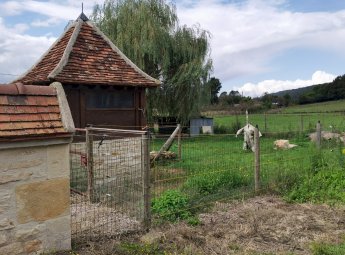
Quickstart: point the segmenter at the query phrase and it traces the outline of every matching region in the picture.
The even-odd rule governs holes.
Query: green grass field
[[[249,114],[249,122],[254,125],[258,125],[260,130],[265,133],[288,132],[312,132],[315,128],[317,122],[320,121],[324,130],[331,131],[345,131],[345,100],[338,100],[340,101],[335,101],[313,104],[293,106],[281,109],[279,113],[255,114]],[[214,116],[215,131],[221,133],[235,133],[239,127],[244,125],[246,122],[246,118],[244,114],[236,116],[235,115],[225,116]]]
[[[273,133],[290,132],[314,132],[317,122],[320,120],[323,130],[340,132],[345,131],[345,115],[338,113],[325,113],[321,114],[253,114],[249,114],[249,123],[259,126],[260,131]],[[214,117],[215,127],[215,132],[221,130],[220,132],[232,133],[232,134],[236,133],[237,128],[243,126],[246,122],[246,118],[244,114],[239,116],[224,116]]]
[[[319,103],[302,105],[298,105],[285,108],[282,108],[282,113],[301,113],[322,112],[345,112],[345,100],[339,100],[335,101],[331,101]]]
[[[316,124],[319,120],[322,123],[323,130],[332,131],[345,131],[345,115],[340,113],[311,113],[307,114],[249,114],[249,122],[254,125],[258,125],[260,130],[265,133],[268,132],[272,133],[281,132],[310,132],[315,130]],[[246,123],[246,119],[245,115],[240,115],[238,116],[218,116],[214,117],[215,127],[215,133],[218,130],[224,131],[228,133],[235,133],[238,127],[241,126],[241,127]],[[238,121],[240,125],[237,124]]]
[[[194,205],[224,198],[243,196],[243,194],[251,194],[254,190],[254,156],[252,152],[242,150],[242,137],[237,138],[232,135],[216,135],[212,136],[203,136],[195,138],[186,138],[182,140],[182,160],[162,160],[157,162],[153,168],[154,198],[168,190],[175,189],[187,194],[192,200]],[[310,196],[307,190],[313,190],[305,180],[311,178],[320,171],[338,172],[345,167],[345,155],[341,153],[344,146],[331,141],[323,143],[322,153],[317,150],[314,145],[304,137],[298,136],[289,141],[299,146],[290,150],[275,150],[273,146],[274,138],[261,138],[261,174],[262,191],[277,193],[283,195],[289,195],[291,190],[297,190],[288,199],[299,201],[325,201],[333,199],[331,194],[322,194],[323,198]],[[159,140],[154,140],[151,146],[153,150],[158,150],[163,141]],[[316,176],[315,183],[323,179],[328,179],[327,175]],[[176,143],[170,150],[177,152]],[[342,174],[331,177],[342,179]],[[345,182],[340,184],[345,187]],[[302,188],[297,187],[302,184]]]

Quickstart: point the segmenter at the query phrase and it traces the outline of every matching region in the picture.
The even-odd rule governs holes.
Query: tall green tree
[[[213,104],[217,104],[219,101],[218,94],[221,88],[222,88],[221,83],[219,79],[214,77],[212,77],[208,80],[207,85],[207,86],[210,92],[210,103]]]
[[[290,94],[286,93],[285,93],[283,97],[283,103],[285,107],[289,106],[291,103],[292,99]]]
[[[149,116],[156,114],[167,116],[177,116],[181,122],[186,122],[192,115],[197,114],[207,94],[206,83],[212,68],[212,62],[209,56],[209,33],[198,26],[189,27],[180,25],[174,4],[169,4],[164,0],[106,0],[103,5],[96,5],[92,17],[100,28],[114,43],[124,53],[138,66],[150,75],[162,81],[162,86],[158,89],[148,91],[148,106]]]

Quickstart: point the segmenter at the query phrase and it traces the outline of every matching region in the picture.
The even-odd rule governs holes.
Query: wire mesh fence
[[[260,184],[256,190],[255,173],[255,153],[250,150],[243,150],[243,137],[237,137],[233,134],[200,135],[195,137],[186,136],[182,135],[180,144],[177,140],[166,155],[164,154],[151,165],[153,187],[152,191],[153,201],[152,208],[155,218],[173,220],[182,219],[196,211],[204,210],[216,202],[230,200],[236,198],[242,198],[262,193],[284,194],[300,183],[316,173],[321,168],[326,165],[330,166],[335,165],[334,169],[345,166],[342,162],[345,158],[342,149],[344,145],[342,139],[324,139],[320,148],[316,145],[316,141],[311,141],[307,133],[296,132],[292,137],[290,132],[273,132],[269,135],[263,135],[260,139],[260,150],[258,154],[260,159],[258,176]],[[161,148],[163,143],[167,140],[169,136],[156,134],[152,139],[151,148],[154,154]],[[285,144],[285,148],[277,146],[277,139]],[[181,199],[187,201],[182,205],[176,206]],[[312,131],[316,131],[315,124]],[[330,167],[330,171],[334,168]]]
[[[308,132],[288,132],[275,131],[260,137],[259,151],[243,150],[243,137],[232,134],[210,134],[191,137],[187,132],[174,132],[177,136],[173,138],[166,134],[160,134],[154,131],[148,132],[90,128],[78,132],[71,147],[71,166],[72,236],[77,237],[90,237],[111,236],[141,230],[150,226],[152,212],[154,223],[164,220],[176,221],[182,219],[193,220],[193,216],[215,204],[221,209],[222,202],[251,196],[262,193],[279,194],[283,195],[297,185],[307,180],[327,165],[330,172],[334,169],[345,168],[344,141],[341,134],[330,139],[326,137],[317,146],[317,140],[311,140]],[[277,146],[277,139],[283,143],[283,147]],[[316,121],[310,131],[316,131]],[[320,139],[324,136],[320,131]],[[174,141],[167,145],[168,140]]]
[[[252,114],[249,116],[250,122],[258,125],[262,133],[275,135],[278,133],[290,134],[291,138],[297,134],[295,133],[303,133],[315,131],[315,125],[319,120],[322,124],[324,129],[331,132],[340,132],[345,126],[345,112],[303,112],[299,113],[268,113]],[[215,117],[215,128],[216,132],[221,132],[234,133],[240,127],[246,123],[246,115],[233,115],[231,116],[223,116]]]
[[[145,185],[145,178],[148,173],[148,160],[146,155],[148,151],[147,135],[146,132],[135,131],[115,130],[95,128],[88,128],[77,132],[71,145],[70,155],[71,165],[71,206],[72,236],[75,238],[85,237],[86,238],[98,238],[102,236],[112,236],[140,230],[144,227],[147,220],[147,205]]]

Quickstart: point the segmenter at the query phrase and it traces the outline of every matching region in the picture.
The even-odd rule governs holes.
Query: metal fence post
[[[258,193],[260,189],[261,184],[260,183],[260,139],[258,125],[256,125],[256,127],[254,130],[254,141],[255,153],[254,151],[255,157],[255,162],[254,167],[255,175],[254,173],[255,183],[255,193]]]
[[[304,131],[304,123],[303,114],[301,114],[300,119],[300,125],[301,133],[305,132]]]
[[[88,179],[87,188],[87,192],[89,201],[92,202],[93,198],[94,186],[94,180],[93,161],[93,138],[89,128],[86,128],[86,142],[87,162],[87,175]]]
[[[264,130],[266,134],[267,132],[267,114],[265,111],[264,116]]]
[[[182,131],[182,127],[179,131],[178,136],[177,143],[178,141],[178,159],[181,160],[182,158],[182,146],[181,141]]]
[[[149,161],[150,157],[149,152],[149,140],[150,134],[148,130],[147,133],[142,135],[142,157],[143,179],[143,188],[144,208],[144,212],[143,217],[144,215],[143,224],[144,230],[147,231],[150,229],[151,225],[151,209],[150,180],[150,165]]]
[[[319,150],[321,147],[321,125],[320,121],[318,121],[316,127],[316,145]]]

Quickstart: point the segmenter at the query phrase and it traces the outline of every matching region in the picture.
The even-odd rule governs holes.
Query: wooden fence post
[[[254,143],[255,153],[254,151],[255,157],[255,162],[254,167],[255,175],[254,173],[255,179],[255,193],[258,193],[261,187],[260,180],[260,139],[258,125],[256,125],[256,127],[254,131]]]
[[[316,127],[316,145],[319,150],[321,147],[321,125],[320,121],[318,121]]]
[[[150,190],[151,186],[150,181],[150,165],[149,161],[150,157],[149,152],[149,139],[150,135],[149,130],[147,133],[142,135],[142,158],[143,180],[143,192],[144,206],[144,210],[143,217],[144,215],[143,224],[144,230],[147,231],[150,229],[151,225],[151,197]]]
[[[94,186],[94,182],[93,159],[93,138],[89,128],[86,128],[86,143],[87,163],[87,175],[88,179],[87,188],[87,192],[89,201],[92,202],[93,198]]]

